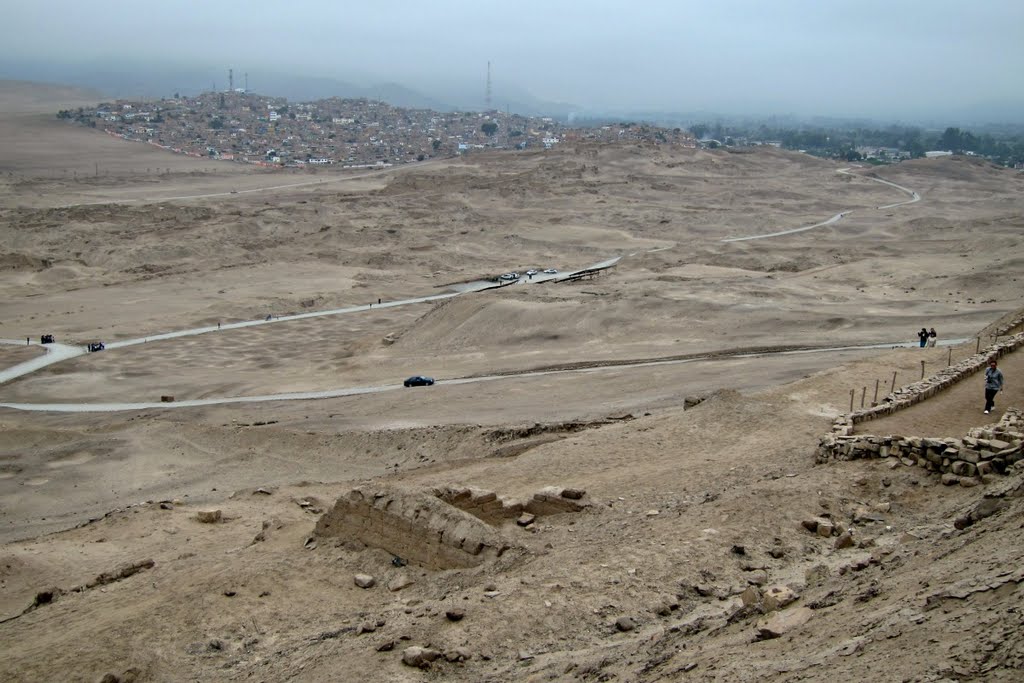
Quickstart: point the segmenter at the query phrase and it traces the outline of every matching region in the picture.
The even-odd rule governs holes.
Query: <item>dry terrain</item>
[[[149,342],[73,357],[0,385],[0,421],[0,679],[23,681],[346,680],[585,681],[1019,681],[1024,675],[1024,504],[1020,472],[981,487],[946,487],[923,469],[866,461],[813,464],[818,439],[850,405],[921,377],[975,353],[1024,308],[1024,175],[970,158],[923,160],[841,173],[839,164],[775,149],[699,150],[638,146],[562,146],[552,151],[490,152],[371,174],[270,172],[173,155],[57,121],[52,114],[90,95],[7,83],[0,87],[0,339],[0,367],[38,358],[41,333],[65,343],[114,342],[272,317],[267,324]],[[1000,361],[1008,381],[994,415],[982,415],[981,379],[976,375],[912,409],[861,426],[860,432],[959,437],[1024,403],[1024,353]],[[621,256],[599,275],[572,281],[532,281],[425,302],[408,301],[531,268],[572,272]],[[824,516],[853,532],[851,548],[807,531],[801,522]],[[952,522],[1000,490],[1003,509],[961,531]],[[778,612],[750,595],[782,585],[800,597]],[[336,397],[240,403],[238,398],[332,390]],[[948,347],[899,348],[933,325]],[[422,669],[402,663],[411,646],[441,655]],[[762,621],[773,614],[793,620],[778,638],[765,637]],[[812,225],[850,211],[834,224],[764,239],[724,242]],[[420,372],[438,378],[433,387],[402,388],[401,379]],[[174,403],[101,413],[101,404],[158,403],[163,395]],[[22,410],[27,404],[70,404],[82,412]],[[293,320],[286,315],[347,308],[358,310]],[[873,176],[918,192],[919,203],[906,194]]]

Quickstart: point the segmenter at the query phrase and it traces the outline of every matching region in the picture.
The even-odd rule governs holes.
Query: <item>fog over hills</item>
[[[947,125],[1024,122],[1024,97],[1015,85],[1024,69],[1024,4],[1016,0],[987,0],[979,7],[947,0],[841,3],[784,0],[774,3],[734,0],[712,3],[645,0],[628,5],[598,0],[582,6],[525,0],[510,6],[443,0],[375,5],[306,0],[239,7],[237,3],[213,0],[184,9],[178,2],[127,9],[121,1],[97,0],[87,5],[66,0],[19,4],[7,9],[1,31],[0,77],[88,86],[116,95],[157,97],[227,87],[227,69],[234,68],[236,87],[248,72],[252,91],[302,100],[321,97],[377,97],[401,106],[480,110],[486,108],[489,64],[492,107],[531,114],[631,117],[635,112],[711,112],[727,116],[829,116],[905,122],[941,121]]]

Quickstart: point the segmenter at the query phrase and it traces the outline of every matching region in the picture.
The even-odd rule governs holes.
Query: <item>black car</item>
[[[404,382],[404,387],[425,386],[432,386],[436,381],[431,377],[417,375],[407,378]]]

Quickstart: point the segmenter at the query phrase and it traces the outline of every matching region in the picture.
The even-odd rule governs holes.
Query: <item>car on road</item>
[[[404,387],[427,386],[432,386],[435,382],[434,378],[420,375],[416,375],[408,378],[404,381]]]
[[[526,276],[531,277],[541,272],[536,269],[531,269],[526,271]]]
[[[516,272],[509,272],[503,274],[499,276],[501,280],[510,281],[516,280],[520,279],[520,274]]]
[[[558,270],[553,268],[549,268],[544,270],[543,269],[543,273],[548,274],[557,274]]]

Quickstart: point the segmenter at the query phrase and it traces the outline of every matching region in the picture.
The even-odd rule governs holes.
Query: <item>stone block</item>
[[[974,476],[976,472],[976,468],[974,464],[961,460],[953,462],[950,468],[950,471],[957,476],[966,477],[970,477]]]
[[[202,523],[216,523],[222,521],[222,511],[218,509],[214,510],[201,510],[196,512],[196,519]]]
[[[807,623],[813,617],[813,611],[806,607],[800,607],[775,613],[769,618],[759,623],[757,627],[757,638],[762,640],[776,638]]]

